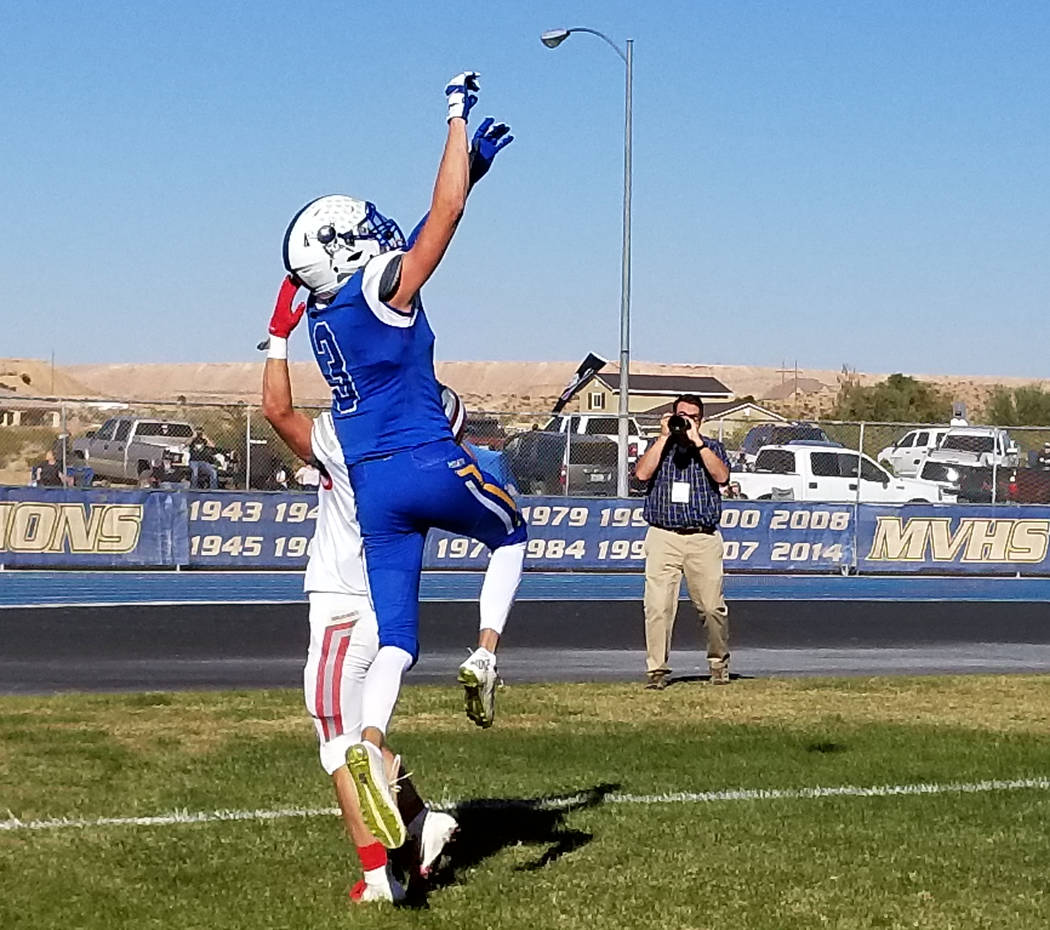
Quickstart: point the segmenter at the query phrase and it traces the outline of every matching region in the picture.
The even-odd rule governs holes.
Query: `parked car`
[[[732,479],[739,487],[742,498],[806,501],[847,502],[859,500],[866,502],[938,502],[946,498],[937,484],[917,479],[895,478],[868,456],[833,446],[800,443],[763,447],[757,454],[753,471],[734,473]],[[858,459],[861,472],[858,480]]]
[[[120,417],[107,420],[91,435],[73,441],[72,449],[74,457],[94,469],[95,477],[120,482],[137,482],[142,474],[150,472],[166,458],[176,467],[188,467],[188,445],[194,434],[194,428],[187,422]]]
[[[876,457],[878,462],[896,475],[904,477],[917,477],[925,455],[937,448],[948,431],[948,427],[925,427],[920,429],[914,429],[906,433],[891,445],[881,450]]]
[[[823,429],[811,423],[797,422],[789,423],[761,424],[750,429],[744,438],[736,455],[736,462],[742,469],[749,470],[754,466],[759,450],[766,446],[781,445],[796,441],[830,442],[831,441]]]
[[[502,449],[505,444],[507,436],[505,431],[499,420],[495,417],[467,413],[462,440],[472,444],[494,450]]]
[[[933,482],[939,486],[945,499],[953,497],[961,502],[978,502],[991,499],[990,483],[991,468],[946,462],[924,458],[920,465],[917,477],[922,480]]]
[[[97,429],[72,442],[73,463],[91,467],[96,479],[133,483],[167,461],[170,470],[180,481],[189,479],[189,444],[196,432],[190,423],[182,421],[168,421],[151,418],[118,417],[107,420]],[[235,452],[218,448],[213,451],[221,485],[226,485],[244,473]]]
[[[562,414],[553,416],[545,426],[543,430],[563,433],[571,432],[574,442],[576,437],[603,437],[618,443],[618,418],[614,416],[587,414]],[[628,420],[628,462],[633,464],[647,447],[648,442],[642,435],[642,431],[636,419],[631,416]]]
[[[1050,471],[1039,468],[1005,468],[952,466],[957,473],[958,501],[965,503],[1050,503]],[[992,491],[994,481],[995,490],[994,498]]]
[[[599,497],[615,496],[617,489],[617,443],[603,436],[573,438],[569,442],[565,433],[537,430],[512,435],[506,442],[503,453],[513,477],[511,490],[515,493]]]
[[[1015,468],[1019,466],[1020,453],[1018,447],[1011,439],[1006,430],[989,427],[965,427],[948,429],[938,447],[924,456],[919,466],[920,474],[927,461],[951,465],[960,465],[973,467],[994,465],[998,468]]]

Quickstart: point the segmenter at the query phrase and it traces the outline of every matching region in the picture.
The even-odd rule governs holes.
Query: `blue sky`
[[[4,104],[0,285],[4,292],[1,355],[46,357],[53,349],[59,362],[237,360],[254,358],[282,272],[279,244],[287,221],[307,199],[335,191],[366,198],[410,227],[427,206],[444,132],[444,82],[463,67],[483,72],[480,110],[511,122],[516,137],[474,196],[453,247],[425,293],[441,359],[575,359],[592,350],[615,359],[618,339],[623,93],[623,64],[599,40],[580,34],[551,52],[537,41],[546,27],[584,25],[635,41],[633,357],[653,361],[855,367],[864,370],[1047,375],[1050,256],[1050,5],[1043,2],[830,2],[499,3],[468,5],[421,3],[185,3],[25,4],[6,11],[0,91]],[[301,338],[292,357],[309,356]]]

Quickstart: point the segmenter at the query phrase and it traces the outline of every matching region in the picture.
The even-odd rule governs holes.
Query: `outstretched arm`
[[[469,186],[469,152],[466,133],[466,120],[471,107],[477,99],[473,92],[478,90],[477,73],[469,71],[456,76],[445,89],[448,100],[448,133],[436,180],[429,214],[414,244],[404,255],[400,264],[400,279],[387,303],[397,309],[410,310],[417,294],[436,268],[446,251],[464,210]]]
[[[313,457],[311,438],[313,420],[294,409],[293,404],[288,366],[286,341],[292,330],[298,323],[305,309],[305,304],[300,304],[293,312],[292,303],[298,287],[287,277],[281,287],[269,328],[271,336],[268,357],[265,364],[262,392],[262,404],[263,414],[292,452],[304,461],[310,461]]]
[[[280,437],[294,454],[305,461],[310,461],[314,455],[311,442],[312,420],[304,414],[295,410],[292,405],[290,380],[287,359],[270,358],[266,360],[264,372],[262,405],[264,415]]]
[[[488,117],[480,124],[473,137],[469,154],[468,194],[473,191],[474,186],[487,174],[498,152],[512,141],[514,137],[509,135],[510,127],[504,123],[494,123],[494,118]],[[412,249],[429,217],[428,212],[417,224],[408,237],[407,248]]]

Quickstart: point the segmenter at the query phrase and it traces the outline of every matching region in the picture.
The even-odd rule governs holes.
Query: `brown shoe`
[[[669,675],[669,671],[659,670],[658,671],[648,672],[645,687],[646,690],[663,690],[667,688]]]
[[[710,663],[710,680],[713,685],[728,685],[730,682],[729,665],[728,660],[724,662],[714,663]]]

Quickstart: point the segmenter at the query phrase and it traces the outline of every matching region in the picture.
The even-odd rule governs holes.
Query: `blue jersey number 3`
[[[333,406],[336,413],[343,414],[353,413],[357,407],[359,397],[352,378],[347,369],[345,359],[327,322],[318,320],[312,328],[312,336],[316,357],[333,392]]]

